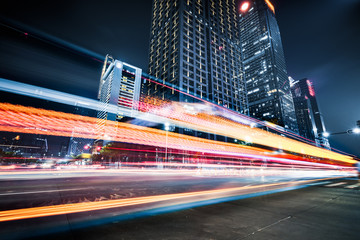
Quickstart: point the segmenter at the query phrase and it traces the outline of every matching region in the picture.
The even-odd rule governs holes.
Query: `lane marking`
[[[344,188],[352,189],[358,187],[360,187],[360,183],[358,183],[356,184],[347,186]]]
[[[60,189],[52,190],[35,191],[29,192],[22,192],[6,193],[1,193],[0,196],[16,195],[31,194],[44,193],[59,192],[70,191],[74,191],[81,190],[90,189],[89,187],[87,188],[82,188],[70,189],[66,189],[58,190]]]
[[[332,182],[328,181],[325,181],[326,182],[313,183],[308,185],[314,186],[319,185],[324,185]]]
[[[339,183],[335,183],[324,186],[326,187],[333,187],[343,185],[347,183],[348,182],[337,182]]]
[[[240,239],[243,239],[247,238],[252,235],[257,234],[255,233],[260,232],[275,225],[287,220],[293,217],[291,216],[287,216],[289,217],[286,217],[275,222],[259,229],[249,234],[242,238]]]

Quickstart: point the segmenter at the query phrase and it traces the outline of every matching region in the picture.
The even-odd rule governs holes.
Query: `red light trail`
[[[250,136],[253,142],[261,144],[265,146],[277,146],[282,145],[285,150],[288,145],[293,152],[295,147],[299,148],[298,152],[308,151],[307,154],[322,157],[319,161],[289,154],[279,154],[275,156],[273,151],[238,144],[222,142],[194,137],[171,132],[119,122],[105,121],[104,132],[98,132],[98,119],[94,118],[59,112],[15,105],[2,103],[0,105],[0,131],[51,135],[56,136],[77,137],[91,139],[104,139],[112,141],[183,150],[194,152],[201,152],[223,156],[231,156],[237,158],[251,158],[270,161],[280,161],[288,163],[298,163],[315,166],[327,166],[331,168],[338,166],[350,166],[357,162],[350,157],[322,149],[318,148],[257,129],[253,129],[247,126],[235,123],[219,117],[203,114],[198,114],[194,116],[183,111],[176,105],[171,114],[182,124],[186,124],[195,129],[199,129],[204,131],[209,130],[224,136],[230,136],[236,138],[241,138],[241,136]]]

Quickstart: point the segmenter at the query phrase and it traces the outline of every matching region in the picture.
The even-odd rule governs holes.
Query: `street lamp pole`
[[[348,131],[345,131],[343,132],[329,133],[329,136],[335,135],[348,134],[349,134]]]
[[[168,142],[168,131],[170,130],[170,126],[169,123],[165,123],[166,138],[166,144],[165,159],[166,163],[168,160],[167,156],[168,154],[167,148]]]
[[[324,132],[323,135],[325,137],[333,136],[334,135],[349,134],[360,134],[360,128],[357,127],[357,128],[347,130],[347,131],[332,133]]]
[[[167,152],[168,138],[168,132],[166,129],[166,146],[165,159],[166,163],[167,161]]]

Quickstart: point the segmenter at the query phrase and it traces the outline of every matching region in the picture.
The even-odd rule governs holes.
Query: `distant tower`
[[[252,117],[272,122],[298,133],[298,129],[296,119],[290,88],[279,28],[275,16],[275,8],[269,0],[244,0],[240,2],[240,36],[242,53],[250,115]]]
[[[323,133],[326,131],[322,116],[319,109],[315,95],[315,93],[312,82],[307,78],[296,81],[292,81],[291,88],[294,101],[295,109],[299,130],[300,135],[311,140],[315,141],[317,145],[330,149],[330,145],[328,139],[323,136]]]
[[[246,92],[241,63],[241,52],[239,44],[239,21],[236,0],[153,0],[149,58],[149,74],[161,79],[166,83],[173,84],[187,93],[196,94],[199,98],[208,99],[220,105],[234,110],[240,113],[247,113],[247,103]],[[167,99],[178,101],[192,101],[194,100],[171,90],[148,83],[148,95],[152,95]]]
[[[78,126],[74,126],[73,128],[73,132],[71,137],[69,140],[68,145],[66,148],[62,145],[61,146],[60,155],[64,156],[65,155],[74,157],[79,155],[85,151],[84,147],[87,146],[91,146],[93,143],[93,139],[87,139],[74,136],[74,133],[81,131],[88,131],[88,129],[79,127]],[[85,108],[79,107],[75,107],[74,112],[72,113],[79,115],[86,116],[95,117],[95,111]],[[64,154],[65,150],[65,148],[68,153]]]

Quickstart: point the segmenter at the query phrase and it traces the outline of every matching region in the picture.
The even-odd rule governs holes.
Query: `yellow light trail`
[[[4,103],[0,103],[0,131],[16,132],[38,134],[98,139],[99,138],[106,140],[163,147],[193,151],[220,152],[243,154],[250,154],[265,157],[269,157],[272,151],[258,148],[216,141],[194,137],[166,131],[119,122],[104,120],[105,124],[102,132],[97,132],[98,119],[94,118],[53,111]],[[250,137],[253,143],[313,156],[338,161],[348,165],[358,163],[353,158],[348,156],[317,147],[290,139],[258,129],[244,125],[219,117],[206,114],[198,114],[195,116],[186,113],[177,106],[174,111],[170,111],[172,118],[187,126],[192,129],[213,133],[224,136],[228,136],[237,139],[246,139],[246,136]]]
[[[294,184],[299,185],[306,184],[312,182],[341,178],[343,177],[337,177],[335,178],[328,178],[308,180],[277,183],[268,184],[251,186],[247,186],[230,188],[211,190],[182,193],[168,194],[151,196],[131,198],[111,200],[107,200],[96,202],[87,202],[47,206],[12,210],[0,211],[0,222],[28,219],[31,218],[46,217],[65,214],[79,213],[83,212],[115,208],[160,202],[162,201],[185,200],[192,197],[202,197],[201,200],[207,200],[220,198],[225,196],[213,195],[216,194],[229,194],[234,191],[234,194],[225,197],[240,195],[236,191],[247,190],[254,190],[259,189],[260,193],[265,188],[274,187],[278,187],[277,189],[283,185],[283,187]],[[187,202],[195,202],[188,199]],[[166,206],[175,205],[170,203]]]
[[[19,132],[24,133],[49,135],[97,139],[103,132],[97,133],[98,119],[94,118],[53,111],[9,104],[0,103],[0,131]],[[271,151],[267,151],[259,148],[251,147],[199,138],[166,131],[119,122],[111,121],[105,121],[104,131],[108,134],[103,139],[108,140],[162,147],[166,147],[191,151],[220,152],[228,152],[242,154],[251,154],[256,156],[271,157],[264,152],[271,153]]]
[[[159,115],[167,117],[177,122],[181,125],[181,123],[186,123],[189,128],[205,132],[207,132],[230,137],[236,139],[247,141],[247,138],[251,139],[251,142],[261,145],[289,151],[307,155],[341,161],[351,164],[358,162],[351,157],[322,148],[321,148],[285,137],[260,129],[241,124],[235,122],[219,116],[216,116],[204,113],[198,113],[194,115],[187,113],[182,104],[176,102],[170,103],[164,101],[163,104],[158,107],[159,109],[154,111]],[[161,109],[165,109],[167,111],[161,111]],[[162,100],[157,100],[158,102]]]

